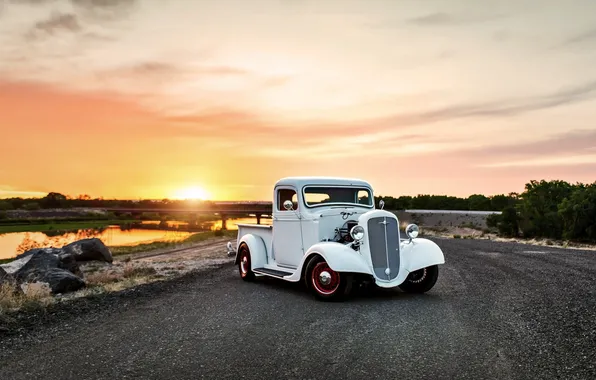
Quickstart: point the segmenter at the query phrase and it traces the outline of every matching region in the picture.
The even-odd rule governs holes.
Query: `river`
[[[0,234],[0,259],[10,258],[31,248],[44,247],[60,247],[77,240],[94,237],[101,239],[107,246],[129,246],[160,241],[181,241],[192,233],[181,231],[158,229],[148,229],[138,228],[126,229],[119,226],[108,226],[101,229],[81,229],[59,234],[55,232],[17,232]],[[227,219],[227,230],[237,230],[237,223],[256,223],[256,218]],[[222,225],[221,221],[201,222],[201,228],[205,231],[220,229]],[[168,221],[168,226],[184,226],[186,222]],[[161,223],[158,221],[144,221],[143,224],[155,225]],[[271,219],[262,219],[261,224],[271,224]]]

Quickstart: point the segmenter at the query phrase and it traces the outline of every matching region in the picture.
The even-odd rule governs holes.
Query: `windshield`
[[[315,187],[306,187],[304,190],[304,199],[307,206],[312,207],[321,205],[340,204],[355,204],[368,207],[373,206],[370,189],[363,188],[330,186],[317,186]]]

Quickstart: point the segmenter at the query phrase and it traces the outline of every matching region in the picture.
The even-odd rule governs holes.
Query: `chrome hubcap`
[[[331,275],[326,271],[322,271],[319,277],[319,280],[322,285],[328,285],[331,281]]]
[[[245,255],[242,259],[241,264],[241,269],[243,273],[245,273],[247,272],[247,268],[248,260],[246,256]]]

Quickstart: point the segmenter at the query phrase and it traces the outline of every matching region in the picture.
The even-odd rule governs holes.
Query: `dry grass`
[[[123,277],[125,278],[144,277],[156,275],[157,273],[156,269],[152,267],[146,265],[138,266],[130,265],[126,265],[123,271]]]
[[[16,285],[9,283],[0,284],[0,316],[16,310],[36,310],[47,307],[55,301],[47,284],[37,282],[33,283],[23,284],[19,290]]]
[[[120,273],[109,271],[99,271],[85,275],[85,281],[87,286],[91,286],[102,285],[115,282],[122,280],[122,276]]]

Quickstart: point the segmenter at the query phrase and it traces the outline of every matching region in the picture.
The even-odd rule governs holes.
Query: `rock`
[[[6,282],[10,282],[12,281],[12,277],[3,269],[5,268],[0,267],[0,285]]]
[[[41,252],[46,253],[50,253],[56,255],[62,254],[62,250],[58,248],[36,248],[27,251],[15,257],[15,260],[19,260],[28,257],[32,255],[35,255]]]
[[[83,272],[82,272],[78,263],[73,255],[62,255],[60,256],[59,257],[60,261],[59,268],[64,269],[80,277],[83,277]]]
[[[79,263],[90,261],[99,261],[112,263],[113,259],[110,251],[100,239],[93,238],[76,241],[61,248],[43,248],[33,249],[18,255],[14,261],[1,266],[0,282],[8,276],[19,284],[37,282],[49,283],[52,293],[63,293],[77,290],[85,286]]]
[[[19,282],[34,282],[40,274],[51,269],[59,268],[60,264],[60,258],[53,251],[53,249],[35,249],[24,253],[19,260],[21,266],[14,273],[14,278]],[[32,251],[36,251],[30,254],[28,254]]]
[[[77,262],[92,261],[102,261],[110,263],[114,261],[111,253],[107,246],[98,238],[90,238],[88,239],[83,239],[72,243],[62,247],[63,254],[75,256],[74,257]]]
[[[85,287],[85,282],[81,278],[66,270],[58,268],[53,268],[41,273],[38,281],[48,283],[53,294],[75,291]]]

